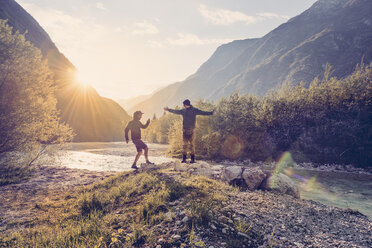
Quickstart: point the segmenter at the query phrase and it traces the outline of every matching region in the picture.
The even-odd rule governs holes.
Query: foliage
[[[337,163],[350,164],[362,167],[369,166],[372,158],[372,84],[371,80],[372,74],[371,65],[367,66],[358,66],[352,75],[343,79],[331,78],[331,69],[329,65],[321,82],[316,77],[307,89],[303,83],[295,86],[284,84],[281,88],[271,91],[262,98],[234,93],[230,97],[221,99],[216,105],[216,113],[210,117],[198,117],[197,121],[195,143],[197,156],[213,159],[225,158],[232,159],[246,159],[266,161],[279,158],[285,151],[290,151],[297,162]],[[182,146],[182,122],[178,120],[172,123],[164,134],[168,134],[171,154],[177,156],[181,154]],[[211,104],[200,101],[194,105],[204,110],[210,110],[215,107]]]
[[[264,105],[262,114],[266,130],[273,139],[276,146],[276,155],[286,150],[298,151],[310,160],[315,162],[340,163],[349,163],[360,166],[367,166],[372,157],[371,129],[372,125],[372,84],[371,79],[372,73],[370,66],[357,68],[350,77],[340,80],[330,76],[330,67],[326,72],[322,82],[316,79],[311,84],[309,88],[305,88],[301,85],[293,87],[285,85],[278,91],[268,95],[263,99]]]
[[[150,126],[146,129],[143,130],[143,138],[147,141],[153,143],[159,143],[164,144],[169,143],[169,134],[168,132],[171,125],[172,127],[174,122],[180,120],[180,116],[169,114],[165,114],[158,119],[157,120],[155,114],[154,116]]]
[[[55,88],[53,77],[47,65],[47,61],[44,61],[40,51],[29,42],[25,40],[24,36],[18,32],[13,33],[12,29],[4,20],[0,20],[0,154],[3,158],[0,162],[1,165],[11,167],[14,160],[21,155],[17,151],[27,155],[33,154],[32,157],[36,158],[40,156],[46,144],[58,144],[72,139],[72,131],[67,125],[60,123],[59,114],[56,108]],[[31,158],[24,164],[30,164],[35,160]]]

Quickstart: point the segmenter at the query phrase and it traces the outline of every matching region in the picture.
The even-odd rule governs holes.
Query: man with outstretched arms
[[[188,149],[190,151],[190,155],[191,159],[190,163],[195,163],[195,157],[194,136],[194,132],[196,120],[196,115],[211,115],[215,112],[213,111],[209,112],[207,111],[203,111],[196,108],[191,105],[190,100],[186,99],[183,103],[184,108],[180,110],[170,109],[167,107],[164,108],[165,111],[168,111],[172,113],[182,115],[183,119],[183,154],[182,163],[186,163],[187,153]]]

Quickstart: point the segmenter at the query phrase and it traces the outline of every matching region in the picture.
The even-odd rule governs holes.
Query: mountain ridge
[[[233,42],[218,47],[213,55],[193,74],[183,81],[177,83],[178,89],[176,93],[172,84],[172,94],[166,95],[167,87],[155,94],[149,99],[134,107],[150,114],[154,113],[159,114],[162,110],[156,106],[175,105],[181,105],[183,99],[196,100],[200,98],[211,101],[216,101],[222,97],[226,97],[237,90],[242,94],[254,94],[260,96],[286,82],[297,84],[304,81],[307,86],[316,77],[322,77],[327,64],[333,65],[333,75],[342,78],[352,74],[357,64],[364,62],[368,65],[372,60],[372,19],[370,13],[372,13],[372,1],[364,0],[319,0],[308,9],[284,23],[260,38],[246,40],[245,46],[241,47],[237,54],[231,54],[231,59],[223,65],[217,63],[216,68],[202,69],[215,64],[217,55],[229,53],[226,47],[236,47]],[[167,96],[160,102],[157,93]]]
[[[122,107],[111,99],[101,97],[93,87],[83,87],[77,83],[75,78],[76,68],[58,49],[48,34],[33,17],[14,0],[0,0],[0,19],[7,19],[9,24],[13,29],[25,34],[25,38],[42,51],[44,58],[48,60],[49,67],[54,74],[57,87],[56,93],[57,103],[57,107],[61,113],[61,120],[71,126],[74,130],[76,134],[74,141],[117,141],[124,140],[123,123],[129,121],[130,117]],[[85,102],[86,98],[91,101]]]

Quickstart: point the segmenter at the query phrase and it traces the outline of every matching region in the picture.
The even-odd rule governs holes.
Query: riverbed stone
[[[229,183],[234,182],[232,181],[236,180],[242,179],[242,172],[243,170],[241,166],[230,166],[223,169],[223,176],[224,180],[225,180]]]
[[[262,189],[277,192],[284,194],[287,194],[299,199],[300,198],[300,194],[299,189],[295,183],[286,175],[281,173],[275,173],[265,179],[261,186]]]
[[[266,177],[266,174],[258,167],[253,167],[251,168],[247,168],[243,171],[242,176],[249,190],[254,190],[258,189],[258,188]]]

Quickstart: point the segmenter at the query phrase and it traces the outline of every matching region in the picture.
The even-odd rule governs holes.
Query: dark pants
[[[194,129],[183,129],[183,155],[187,155],[188,150],[189,150],[191,154],[195,154],[194,139]]]

